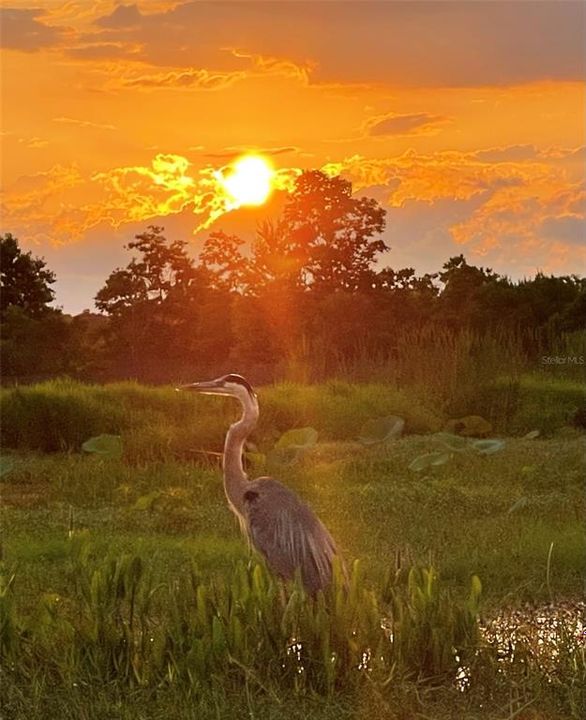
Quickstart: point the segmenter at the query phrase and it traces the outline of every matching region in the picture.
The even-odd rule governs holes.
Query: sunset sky
[[[184,2],[145,0],[128,6],[107,0],[7,0],[2,7],[2,232],[12,232],[25,248],[45,257],[57,276],[57,303],[70,313],[93,307],[93,297],[112,269],[129,261],[122,246],[149,224],[164,225],[168,236],[188,240],[196,252],[209,229],[225,229],[249,237],[259,216],[276,214],[299,169],[316,167],[351,179],[357,192],[375,197],[388,209],[386,239],[392,249],[381,261],[396,268],[412,266],[421,272],[437,270],[448,257],[463,252],[469,261],[517,278],[542,272],[583,274],[586,268],[585,107],[585,2]],[[237,209],[220,181],[238,157],[253,151],[272,162],[274,191],[266,206]]]

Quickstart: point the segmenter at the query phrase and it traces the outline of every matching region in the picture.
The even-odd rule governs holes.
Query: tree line
[[[413,268],[393,269],[378,262],[390,249],[382,238],[386,212],[375,199],[354,196],[349,181],[313,170],[301,174],[278,219],[260,223],[252,244],[220,230],[210,233],[196,259],[184,240],[167,238],[162,227],[150,226],[127,245],[131,257],[126,267],[114,269],[95,297],[96,312],[71,317],[53,306],[55,276],[42,260],[22,251],[12,234],[1,236],[1,289],[0,302],[2,375],[21,380],[62,374],[97,381],[132,378],[147,382],[167,382],[204,373],[218,374],[231,369],[253,374],[258,382],[283,377],[291,363],[304,362],[313,378],[336,373],[336,368],[370,354],[390,358],[403,334],[434,326],[456,333],[465,329],[481,335],[507,332],[520,334],[528,354],[542,350],[544,341],[581,329],[586,312],[586,279],[573,275],[557,277],[538,274],[533,278],[515,282],[486,268],[468,264],[463,255],[449,258],[438,272],[417,275]]]

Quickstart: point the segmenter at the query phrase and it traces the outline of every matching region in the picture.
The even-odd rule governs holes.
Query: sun
[[[255,155],[247,155],[238,159],[233,165],[233,172],[222,180],[227,193],[239,206],[246,205],[258,206],[266,201],[272,189],[273,169],[267,160],[261,156]]]

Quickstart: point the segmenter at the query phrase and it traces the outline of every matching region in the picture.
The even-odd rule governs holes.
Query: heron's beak
[[[183,385],[176,387],[176,391],[194,391],[206,394],[215,394],[221,391],[222,386],[219,380],[209,381],[199,382]]]

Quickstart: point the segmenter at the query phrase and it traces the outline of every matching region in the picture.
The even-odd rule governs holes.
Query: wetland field
[[[423,392],[389,385],[330,381],[319,385],[279,384],[259,388],[261,419],[245,454],[250,477],[270,473],[299,493],[323,519],[342,550],[351,577],[346,591],[338,579],[325,595],[307,599],[298,583],[284,590],[247,546],[225,502],[219,463],[225,431],[239,411],[234,400],[194,396],[136,384],[86,385],[66,380],[2,390],[2,560],[0,578],[2,718],[8,719],[239,718],[389,718],[565,720],[582,717],[586,676],[582,594],[586,558],[583,431],[575,421],[584,396],[577,380],[528,375],[485,393],[467,419],[456,418]]]

